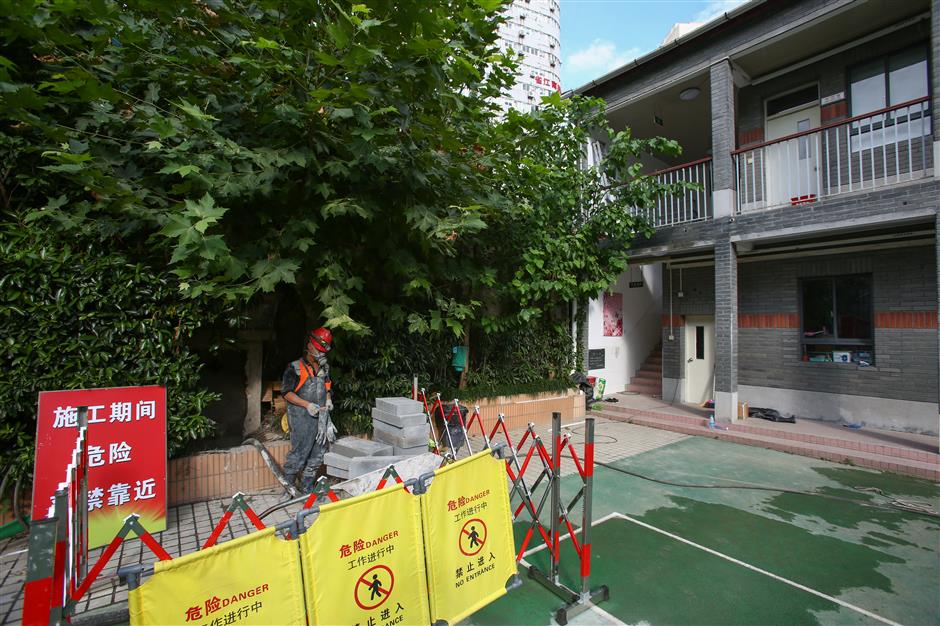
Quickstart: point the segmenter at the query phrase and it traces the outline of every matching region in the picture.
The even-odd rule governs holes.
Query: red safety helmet
[[[307,337],[308,342],[312,343],[315,349],[324,353],[329,352],[333,346],[333,340],[331,331],[323,326],[309,332]]]

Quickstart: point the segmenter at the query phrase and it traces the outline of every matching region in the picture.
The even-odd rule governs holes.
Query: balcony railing
[[[932,127],[930,99],[923,98],[739,150],[733,153],[737,186],[737,210],[741,212],[782,206],[812,203],[825,197],[886,186],[931,175],[933,170]]]
[[[633,214],[644,218],[655,228],[708,219],[712,217],[712,158],[708,157],[703,159],[651,173],[659,182],[667,184],[680,183],[696,183],[699,189],[686,189],[677,195],[662,195],[657,198],[653,206],[633,209]]]

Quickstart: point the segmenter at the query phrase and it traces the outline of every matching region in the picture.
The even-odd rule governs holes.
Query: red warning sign
[[[359,607],[364,610],[372,610],[382,605],[389,597],[394,586],[394,576],[390,568],[383,565],[376,565],[363,573],[356,583],[354,591],[354,600]]]
[[[458,540],[458,545],[460,552],[466,556],[474,556],[482,549],[487,537],[487,528],[485,523],[479,518],[473,518],[466,522],[462,528]]]

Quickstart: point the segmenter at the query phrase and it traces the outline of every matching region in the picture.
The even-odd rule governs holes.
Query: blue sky
[[[562,90],[575,88],[657,48],[675,22],[707,21],[742,4],[743,0],[560,0],[561,14]]]

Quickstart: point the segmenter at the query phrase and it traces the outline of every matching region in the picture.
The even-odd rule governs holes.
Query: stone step
[[[661,382],[661,371],[657,370],[648,370],[644,368],[638,371],[632,382],[636,382],[639,380],[644,380],[642,381],[651,380]]]
[[[647,395],[661,395],[662,391],[661,381],[638,381],[635,379],[627,386],[626,391],[632,391]]]
[[[680,416],[605,406],[601,411],[590,411],[593,415],[655,428],[692,435],[704,436],[840,463],[849,463],[862,467],[893,472],[940,481],[940,455],[914,450],[774,430],[733,424],[719,424],[727,430],[708,428],[708,419],[689,416]]]
[[[726,424],[732,431],[798,442],[816,444],[832,447],[837,447],[893,457],[935,463],[940,464],[940,454],[894,446],[864,442],[855,440],[821,436],[745,424],[735,424]],[[705,418],[645,411],[616,406],[611,406],[607,410],[628,415],[640,414],[651,417],[667,419],[690,425],[701,425],[707,421]]]

